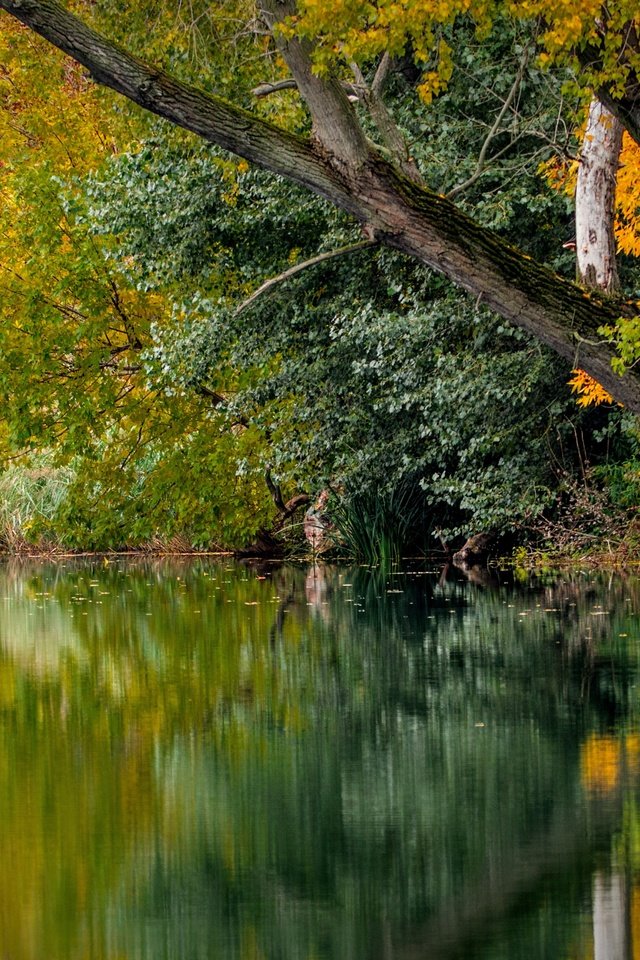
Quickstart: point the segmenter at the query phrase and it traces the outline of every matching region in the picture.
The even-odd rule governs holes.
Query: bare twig
[[[510,91],[485,139],[479,154],[475,170],[471,176],[461,183],[452,188],[446,195],[448,199],[452,199],[477,181],[484,171],[488,151],[492,141],[500,131],[503,119],[509,110],[520,88],[527,65],[529,53],[526,48]]]

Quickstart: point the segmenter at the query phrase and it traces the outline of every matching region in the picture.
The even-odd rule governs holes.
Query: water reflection
[[[355,567],[100,562],[89,565],[4,567],[0,576],[0,955],[15,960],[83,958],[253,958],[375,960],[426,958],[573,958],[605,960],[640,956],[639,840],[640,713],[637,699],[640,595],[638,578],[586,574],[515,584],[502,574],[492,583],[453,579],[439,571],[416,569],[386,573]]]

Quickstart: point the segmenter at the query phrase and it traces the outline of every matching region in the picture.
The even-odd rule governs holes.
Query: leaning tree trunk
[[[595,97],[591,102],[580,157],[575,198],[576,210],[576,249],[578,282],[590,290],[598,289],[611,294],[617,293],[619,288],[616,260],[614,228],[616,183],[623,132],[622,123]]]

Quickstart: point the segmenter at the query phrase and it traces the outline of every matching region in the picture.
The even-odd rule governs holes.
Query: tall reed
[[[336,532],[336,539],[341,549],[354,558],[372,564],[384,565],[399,561],[407,549],[425,540],[429,524],[422,491],[416,483],[410,480],[403,480],[390,491],[378,492],[370,489],[345,493],[338,497],[330,504],[328,511]]]

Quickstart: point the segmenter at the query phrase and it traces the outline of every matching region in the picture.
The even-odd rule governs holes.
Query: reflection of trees
[[[498,925],[510,925],[520,943],[510,945],[508,956],[517,957],[547,956],[545,952],[533,948],[530,940],[523,937],[520,925],[525,915],[557,886],[561,890],[567,879],[577,876],[614,827],[616,810],[613,806],[592,805],[589,810],[565,803],[554,812],[548,824],[531,832],[523,846],[512,851],[499,872],[488,869],[484,875],[461,887],[453,898],[443,903],[426,924],[414,931],[409,941],[400,945],[394,954],[397,960],[437,960],[465,955],[479,942],[490,940]],[[547,915],[547,926],[553,934],[553,924]],[[566,910],[566,895],[562,907]]]
[[[640,768],[640,737],[634,733],[626,733],[622,730],[615,734],[591,734],[583,744],[581,752],[581,770],[582,780],[590,795],[603,802],[616,803],[622,811],[609,848],[599,859],[592,883],[592,943],[585,948],[595,960],[632,960],[640,956],[640,873],[638,869],[640,849],[640,814],[637,803]]]
[[[0,741],[0,939],[4,956],[17,959],[42,957],[103,956],[100,942],[88,939],[91,931],[78,920],[103,910],[105,902],[121,880],[123,863],[132,863],[144,849],[144,841],[156,819],[151,755],[134,744],[121,742],[106,713],[87,718],[91,731],[79,731],[77,721],[67,724],[61,715],[59,690],[42,684],[36,695],[29,689],[20,690],[21,706],[17,713],[3,708]]]
[[[46,938],[50,956],[81,956],[91,930],[91,956],[251,956],[295,958],[312,955],[363,959],[376,937],[401,956],[404,939],[435,946],[446,938],[448,910],[456,913],[458,941],[518,909],[558,878],[581,892],[589,888],[590,847],[608,832],[612,804],[585,806],[579,740],[607,727],[611,715],[633,717],[628,689],[638,673],[628,611],[637,609],[638,585],[574,580],[525,587],[470,585],[418,571],[382,575],[360,568],[320,567],[313,581],[304,569],[268,568],[259,572],[227,565],[112,564],[58,571],[47,568],[5,578],[0,616],[0,812],[0,929],[15,958],[40,956]],[[47,641],[46,655],[33,639],[33,612]],[[559,907],[552,936],[567,936]],[[512,956],[535,956],[528,940]]]
[[[593,888],[593,924],[594,960],[633,960],[632,948],[630,940],[630,927],[627,921],[629,916],[629,893],[625,875],[616,871],[609,874],[598,872],[594,875]]]

